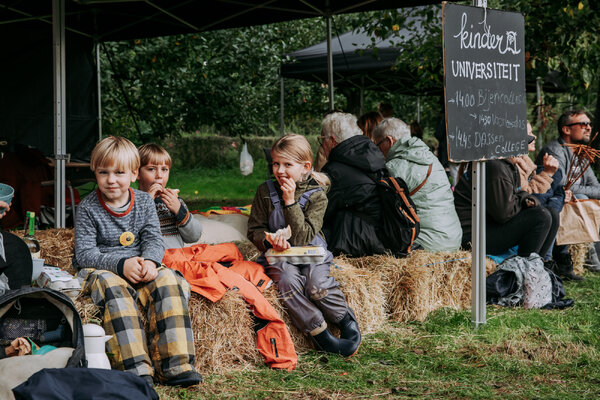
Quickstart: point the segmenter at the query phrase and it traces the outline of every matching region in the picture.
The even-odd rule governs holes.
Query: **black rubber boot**
[[[349,340],[341,338],[337,338],[330,333],[329,329],[325,329],[324,331],[316,335],[312,336],[317,348],[322,351],[330,353],[339,354],[346,357],[354,354],[358,349],[359,343],[355,343]]]
[[[349,340],[353,342],[358,342],[359,345],[361,341],[361,335],[358,324],[351,312],[348,312],[338,323],[341,333],[341,338]]]
[[[556,259],[557,269],[556,273],[560,276],[565,280],[581,281],[585,279],[585,278],[575,274],[573,270],[573,265],[571,255],[567,253],[568,254],[561,254],[557,255]]]

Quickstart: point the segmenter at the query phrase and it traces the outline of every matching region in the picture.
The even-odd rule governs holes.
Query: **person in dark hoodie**
[[[354,115],[341,112],[334,112],[325,116],[322,122],[321,140],[323,151],[327,161],[322,170],[331,178],[331,188],[328,194],[328,204],[325,215],[323,229],[330,251],[335,255],[343,254],[357,257],[385,253],[385,248],[377,234],[378,227],[381,226],[381,205],[378,194],[375,179],[387,174],[384,156],[374,143],[367,137],[363,135]]]

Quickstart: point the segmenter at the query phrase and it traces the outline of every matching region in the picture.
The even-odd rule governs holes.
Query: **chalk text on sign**
[[[501,54],[505,54],[509,52],[516,55],[521,53],[521,49],[517,49],[517,41],[516,39],[517,33],[513,31],[506,31],[505,35],[495,34],[491,34],[491,25],[484,24],[484,32],[473,32],[473,24],[470,24],[470,30],[466,30],[468,17],[466,13],[463,13],[461,19],[461,28],[459,33],[453,36],[460,39],[460,49],[480,49],[496,50]]]

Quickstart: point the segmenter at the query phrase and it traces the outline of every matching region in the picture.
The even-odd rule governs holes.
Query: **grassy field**
[[[567,297],[575,299],[575,307],[564,310],[530,310],[487,307],[488,324],[475,331],[470,323],[470,311],[439,310],[424,321],[382,326],[379,333],[365,336],[358,354],[348,359],[315,352],[300,354],[298,367],[294,372],[273,371],[264,366],[218,374],[203,374],[205,382],[194,389],[180,389],[157,386],[161,399],[365,399],[378,398],[477,399],[487,398],[510,399],[600,399],[600,275],[588,275],[583,283],[566,283]],[[238,170],[212,170],[172,171],[169,187],[181,189],[181,195],[193,210],[219,205],[242,206],[250,203],[259,184],[266,179],[266,161],[255,160],[254,174],[242,177]]]
[[[253,173],[248,176],[242,176],[239,170],[223,169],[205,169],[201,168],[189,170],[171,170],[168,187],[180,189],[180,195],[186,202],[190,209],[200,210],[212,206],[243,206],[251,203],[258,186],[267,179],[267,164],[265,159],[255,160]]]
[[[588,274],[586,282],[566,284],[567,297],[575,299],[575,307],[563,310],[537,310],[511,309],[492,306],[487,308],[487,324],[475,331],[470,323],[470,311],[438,310],[422,323],[390,324],[379,333],[365,336],[358,354],[348,359],[316,352],[299,355],[298,368],[292,372],[274,371],[262,366],[251,370],[235,371],[223,374],[204,375],[205,383],[194,389],[178,389],[157,387],[162,399],[219,399],[224,398],[247,399],[336,399],[383,398],[474,399],[487,398],[510,399],[594,399],[600,397],[600,360],[599,356],[600,300],[600,276]]]

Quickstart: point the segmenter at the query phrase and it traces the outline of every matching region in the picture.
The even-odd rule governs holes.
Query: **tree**
[[[125,134],[143,142],[152,137],[162,137],[192,132],[203,126],[212,126],[218,132],[229,135],[270,134],[278,131],[280,87],[279,82],[279,68],[284,54],[323,40],[326,31],[324,19],[310,19],[286,23],[158,38],[108,43],[102,59],[104,121],[107,133]],[[286,111],[293,121],[307,121],[314,126],[316,115],[320,116],[326,108],[326,90],[315,84],[296,81],[285,84],[292,97],[286,101]],[[128,113],[123,91],[130,100],[132,112]],[[337,21],[341,28],[347,27],[342,18]]]

